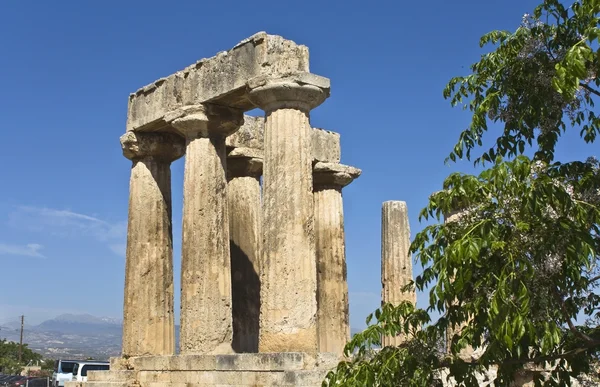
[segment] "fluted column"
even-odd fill
[[[231,276],[229,241],[229,223],[226,190],[226,161],[225,138],[239,128],[243,120],[241,112],[214,106],[204,105],[180,109],[172,118],[171,125],[186,137],[186,157],[184,177],[183,224],[182,252],[180,353],[185,354],[215,354],[232,352],[232,321]]]
[[[181,137],[171,134],[128,132],[120,138],[124,156],[132,160],[129,201],[125,278],[122,356],[165,355],[174,354],[175,350],[173,305],[174,301],[173,283],[171,185],[170,163],[184,155],[185,143]]]
[[[412,262],[410,252],[410,232],[406,202],[400,201],[388,201],[383,203],[382,214],[382,303],[389,303],[397,305],[404,301],[409,301],[416,305],[416,295],[414,291],[407,292],[403,292],[402,288],[412,280]],[[382,346],[397,346],[406,340],[403,334],[392,337],[384,336],[382,339]]]
[[[319,352],[332,352],[342,355],[345,344],[350,338],[348,291],[345,250],[345,240],[342,189],[360,175],[361,171],[355,168],[335,163],[329,163],[317,162],[313,170],[315,228],[317,267],[317,315]]]
[[[251,100],[265,112],[264,166],[263,181],[263,232],[264,237],[261,279],[261,305],[259,347],[259,352],[316,352],[318,348],[316,318],[316,259],[315,254],[311,135],[309,111],[322,103],[329,94],[329,80],[310,74],[300,74],[289,78],[276,80],[258,80],[249,84]]]
[[[244,148],[236,148],[228,155],[227,166],[227,176],[228,180],[227,197],[229,209],[229,218],[233,314],[233,348],[235,352],[258,352],[259,319],[260,307],[260,248],[262,236],[261,231],[261,189],[259,179],[262,173],[262,158],[252,156],[251,150]]]

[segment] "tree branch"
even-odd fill
[[[591,284],[596,281],[599,280],[600,280],[600,275],[595,277],[594,277],[588,280],[588,283]]]
[[[563,353],[552,355],[540,356],[532,358],[511,359],[507,359],[503,361],[496,362],[492,362],[488,365],[495,365],[499,366],[504,365],[513,365],[533,363],[541,363],[555,360],[579,354],[593,348],[600,346],[600,341],[594,340],[594,342],[586,344],[582,346]],[[451,366],[454,359],[445,359],[439,363],[439,368],[443,368]],[[479,365],[479,359],[474,359],[469,361],[462,361],[468,365]]]
[[[561,311],[566,322],[570,330],[578,337],[584,341],[588,343],[595,343],[600,344],[600,343],[582,332],[576,328],[571,319],[566,308],[563,298],[555,288],[553,292],[556,299],[560,306]]]
[[[597,95],[595,96],[600,96],[600,92],[595,89],[584,83],[580,82],[580,86],[587,90],[593,94]]]

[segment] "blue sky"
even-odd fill
[[[130,162],[121,155],[119,136],[124,133],[128,95],[140,87],[183,68],[201,58],[210,57],[259,31],[280,35],[310,47],[312,72],[332,79],[332,97],[312,113],[312,125],[339,132],[342,136],[342,162],[361,168],[364,175],[344,190],[348,271],[352,327],[363,328],[365,317],[380,303],[380,213],[383,200],[407,200],[413,237],[424,226],[416,220],[430,193],[439,189],[444,177],[456,170],[471,171],[469,161],[445,166],[443,160],[469,119],[468,112],[452,108],[442,97],[442,88],[452,76],[467,74],[468,66],[480,56],[479,36],[493,29],[516,29],[524,12],[530,12],[538,2],[526,0],[400,2],[396,1],[268,1],[256,2],[148,1],[47,1],[8,0],[0,2],[0,145],[1,184],[0,197],[0,323],[23,313],[31,324],[68,312],[120,317],[122,312],[125,243]],[[179,271],[180,254],[183,160],[173,163],[173,186],[175,273]],[[585,146],[573,135],[560,144],[558,158],[569,160],[593,154],[591,146]],[[419,294],[419,304],[427,298]]]

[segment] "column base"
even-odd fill
[[[245,386],[320,386],[327,373],[335,367],[341,359],[338,354],[329,353],[311,354],[299,352],[288,352],[286,353],[255,353],[224,355],[190,355],[152,356],[124,358],[111,358],[111,371],[92,371],[88,373],[88,381],[84,383],[78,382],[67,382],[66,387],[113,387],[117,386],[128,387],[156,387],[201,385],[206,386],[238,385]]]

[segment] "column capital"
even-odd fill
[[[259,178],[262,174],[263,168],[263,158],[262,151],[250,148],[234,148],[227,154],[227,175],[228,179],[236,177],[243,177],[247,176]]]
[[[360,169],[350,166],[337,163],[318,162],[313,165],[313,185],[316,189],[331,186],[341,189],[351,183],[355,179],[359,177],[362,171]]]
[[[238,109],[211,104],[199,104],[186,106],[173,110],[165,115],[165,119],[171,126],[188,140],[201,137],[205,138],[216,136],[226,137],[237,131],[244,122],[243,111]]]
[[[120,139],[123,155],[130,160],[134,160],[146,158],[152,158],[167,162],[171,162],[180,158],[185,154],[185,142],[183,138],[177,135],[169,133],[160,133],[154,132],[143,133],[130,131],[121,136]]]
[[[267,113],[278,109],[287,108],[297,109],[308,112],[323,103],[330,95],[330,79],[309,73],[297,73],[281,78],[273,79],[263,76],[252,79],[247,83],[248,93],[250,101]]]

